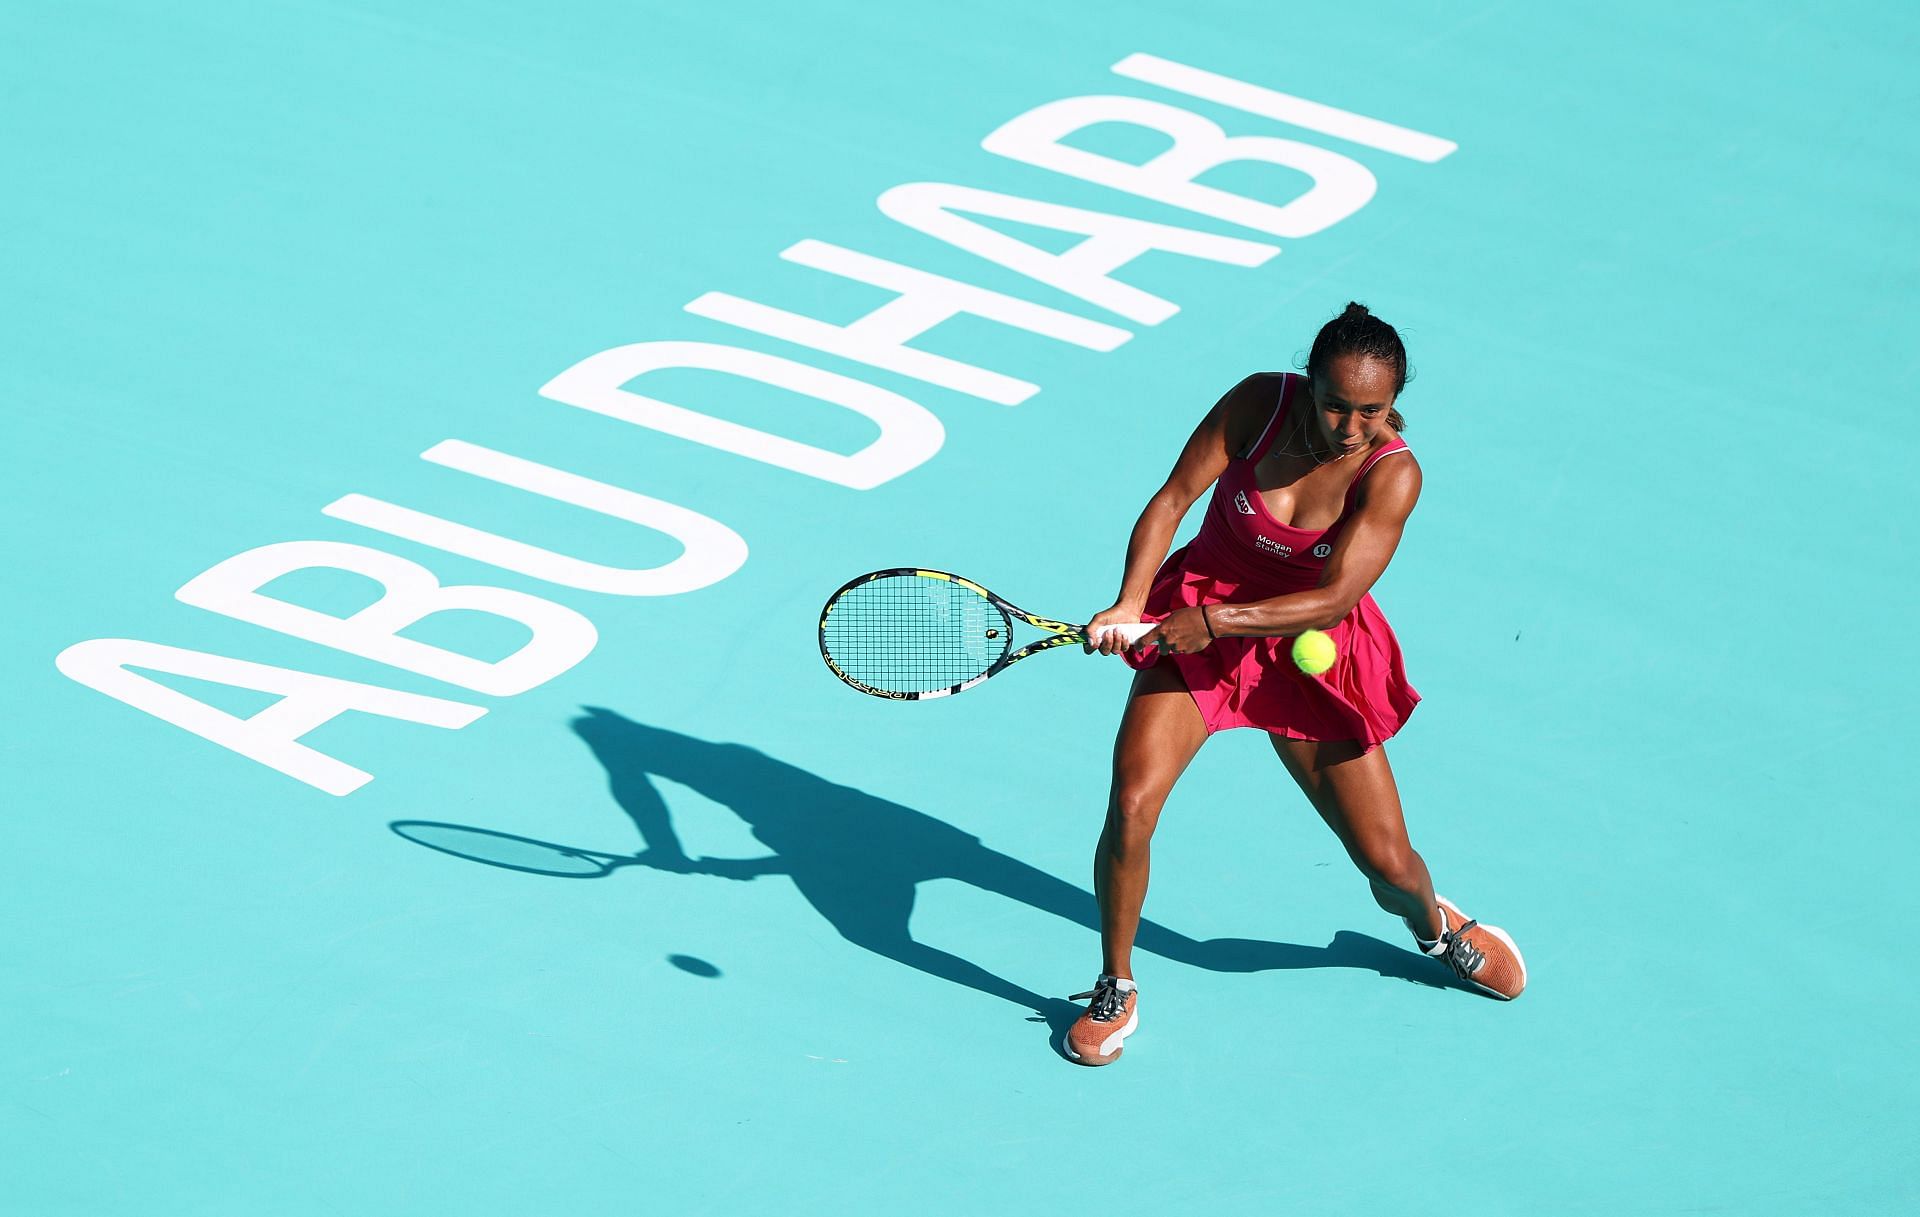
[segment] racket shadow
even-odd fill
[[[629,857],[586,850],[497,831],[444,822],[407,820],[390,822],[389,828],[400,837],[438,852],[508,870],[551,877],[580,879],[601,878],[622,867],[645,864],[641,856]]]

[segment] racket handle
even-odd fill
[[[1102,635],[1108,633],[1118,633],[1129,645],[1157,628],[1157,623],[1139,623],[1116,623],[1103,626],[1100,630],[1089,635],[1089,640],[1097,644]]]

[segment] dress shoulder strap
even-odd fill
[[[1295,384],[1298,378],[1292,374],[1283,374],[1282,386],[1274,412],[1252,447],[1246,459],[1256,463],[1265,458],[1280,432],[1289,413],[1294,393]]]
[[[1375,464],[1386,457],[1411,450],[1404,440],[1396,436],[1391,442],[1369,456],[1354,477],[1346,492],[1343,515],[1352,510],[1360,485]]]

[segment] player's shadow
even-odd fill
[[[1090,892],[984,845],[979,839],[924,813],[830,781],[742,745],[714,743],[630,720],[612,711],[590,707],[571,724],[608,773],[612,796],[634,823],[647,848],[631,857],[588,851],[466,826],[420,821],[394,822],[392,830],[420,844],[507,869],[565,877],[598,878],[629,865],[743,880],[783,874],[846,941],[917,970],[1034,1009],[1059,1031],[1079,1013],[1070,1003],[1033,992],[972,962],[912,938],[909,921],[920,881],[953,878],[1098,932],[1097,906]],[[1145,919],[1136,940],[1141,950],[1220,973],[1344,966],[1435,987],[1451,987],[1446,971],[1412,952],[1360,934],[1341,930],[1326,948],[1240,938],[1197,940]],[[771,853],[755,859],[690,858],[683,850],[654,777],[684,785],[736,813]]]

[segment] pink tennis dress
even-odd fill
[[[1322,741],[1358,740],[1369,750],[1398,732],[1420,699],[1406,678],[1400,647],[1386,619],[1369,593],[1329,633],[1339,652],[1334,666],[1318,677],[1301,672],[1291,659],[1292,638],[1220,637],[1195,654],[1161,655],[1156,646],[1122,654],[1135,669],[1171,660],[1182,676],[1210,732],[1249,726],[1285,737]],[[1160,621],[1178,608],[1213,603],[1245,603],[1316,588],[1354,506],[1360,484],[1377,462],[1409,449],[1398,437],[1368,457],[1352,480],[1340,518],[1325,530],[1305,530],[1277,521],[1265,506],[1255,480],[1255,468],[1282,431],[1301,378],[1288,373],[1284,379],[1278,407],[1248,456],[1232,460],[1217,482],[1201,528],[1191,543],[1171,553],[1155,575],[1142,615],[1144,621]]]

